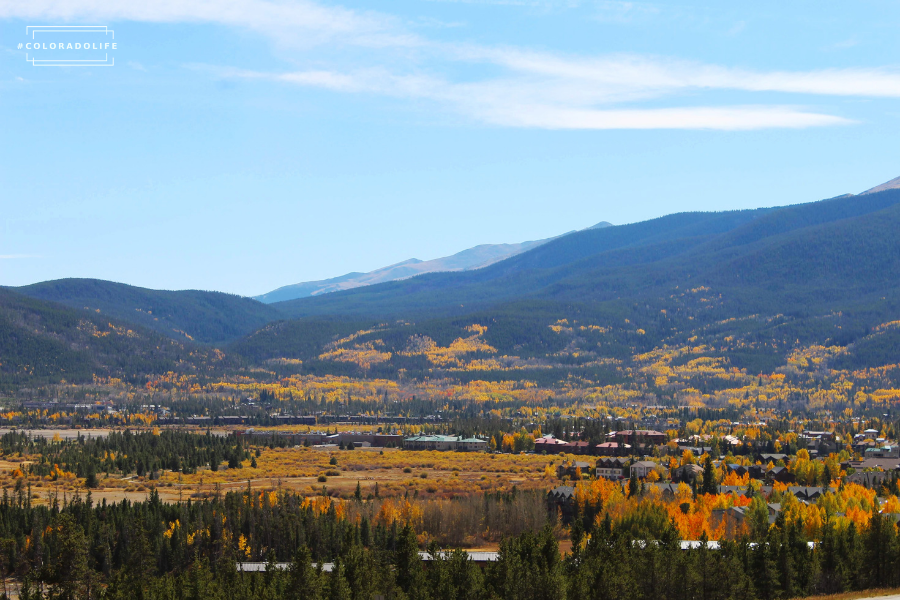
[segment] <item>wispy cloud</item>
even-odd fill
[[[295,0],[280,2],[265,0],[164,0],[123,2],[119,0],[6,0],[0,4],[0,18],[14,18],[26,20],[43,19],[64,21],[98,19],[107,22],[130,21],[166,23],[184,22],[213,23],[252,30],[274,38],[283,43],[301,46],[339,41],[368,46],[416,45],[418,37],[402,29],[399,20],[385,14],[324,5],[306,0]]]
[[[810,104],[809,96],[900,97],[900,70],[888,68],[829,69],[805,71],[758,71],[655,56],[616,54],[588,57],[531,51],[527,49],[430,40],[408,30],[408,22],[383,14],[317,4],[308,0],[276,2],[268,0],[162,0],[150,3],[107,0],[8,0],[0,6],[0,18],[132,20],[158,22],[211,22],[260,32],[279,43],[297,46],[316,44],[363,46],[367,50],[351,59],[344,53],[331,64],[319,59],[320,68],[274,73],[256,70],[212,69],[219,78],[280,82],[347,93],[364,93],[411,99],[428,99],[475,120],[501,126],[579,129],[640,129],[663,128],[735,130],[817,127],[851,123],[851,119],[798,106]],[[729,105],[713,105],[702,97],[708,91],[744,92]],[[652,9],[653,5],[613,1],[600,4],[608,10],[626,13]],[[486,64],[490,76],[459,75],[458,64]],[[294,54],[296,63],[304,62],[304,53]],[[793,96],[772,100],[771,93]]]
[[[892,68],[860,69],[831,69],[807,71],[782,71],[764,72],[730,68],[689,61],[628,54],[617,54],[592,58],[571,57],[511,48],[495,48],[475,46],[456,46],[459,59],[484,61],[504,66],[514,71],[566,80],[591,83],[609,93],[622,95],[645,94],[654,95],[684,89],[732,90],[758,92],[775,92],[820,95],[871,97],[900,97],[900,69]]]
[[[268,73],[220,68],[217,72],[219,77],[252,80],[262,80],[322,88],[344,93],[371,93],[401,98],[434,100],[462,114],[495,125],[515,127],[561,129],[705,129],[734,131],[767,128],[798,128],[844,124],[852,122],[841,117],[807,111],[796,107],[755,105],[722,107],[706,106],[668,108],[632,108],[598,107],[597,103],[609,102],[611,96],[621,100],[623,91],[598,90],[572,82],[567,85],[548,85],[546,81],[523,78],[496,79],[478,82],[459,83],[428,75],[396,75],[382,69],[373,69],[344,73],[328,71],[302,71],[283,73]]]

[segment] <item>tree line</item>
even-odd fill
[[[77,476],[86,478],[90,488],[92,477],[101,472],[152,476],[164,469],[190,474],[203,466],[217,471],[222,464],[230,468],[241,468],[242,461],[253,458],[243,447],[239,439],[232,436],[204,435],[172,430],[153,432],[133,432],[127,430],[119,432],[111,432],[106,436],[88,438],[80,436],[74,440],[55,442],[39,436],[31,437],[23,432],[10,432],[0,437],[0,451],[6,455],[17,453],[35,460],[25,467],[28,474],[52,477],[56,466]]]
[[[675,527],[654,513],[635,513],[627,519],[592,519],[588,526],[573,530],[573,551],[561,556],[556,535],[549,525],[505,537],[495,561],[477,565],[462,551],[445,552],[423,532],[419,534],[401,515],[391,521],[366,517],[363,500],[336,502],[327,497],[307,498],[288,492],[260,492],[247,489],[195,502],[164,504],[153,492],[145,502],[93,503],[89,495],[35,506],[22,491],[0,498],[0,570],[23,582],[20,599],[128,598],[133,599],[282,598],[370,600],[375,597],[426,600],[552,599],[557,600],[723,600],[734,598],[768,600],[900,585],[900,539],[892,519],[874,511],[867,526],[839,528],[828,525],[816,545],[805,538],[802,524],[781,521],[741,538],[712,545],[701,539],[695,548],[683,549]],[[266,561],[268,567],[260,573],[240,572],[235,564],[247,560]],[[435,560],[423,561],[418,552],[425,547]],[[276,569],[278,562],[290,562],[288,569]]]

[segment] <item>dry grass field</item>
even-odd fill
[[[422,498],[446,498],[517,489],[546,489],[556,484],[555,467],[563,458],[552,456],[445,452],[371,448],[348,450],[311,447],[272,449],[262,446],[254,468],[248,459],[239,469],[199,470],[191,475],[163,470],[157,478],[98,473],[99,486],[90,492],[94,501],[143,500],[155,488],[162,500],[169,502],[185,501],[237,489],[270,489],[283,488],[310,495],[320,495],[324,490],[329,496],[347,498],[353,497],[358,484],[364,498],[377,493],[382,498],[407,495]],[[0,460],[0,487],[12,493],[18,484],[25,490],[30,484],[33,502],[46,502],[54,493],[61,497],[88,493],[83,480],[68,473],[55,479],[34,476],[22,477],[17,470],[27,463],[29,457],[6,457]]]

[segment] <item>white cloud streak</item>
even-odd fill
[[[339,42],[368,46],[406,46],[420,43],[418,37],[403,30],[395,18],[379,13],[356,11],[340,7],[325,6],[306,0],[273,1],[269,0],[138,0],[132,1],[110,0],[4,0],[0,5],[0,18],[30,20],[81,21],[94,19],[106,22],[129,21],[163,23],[211,23],[251,30],[273,38],[282,43],[300,46]]]
[[[558,129],[702,129],[736,131],[769,128],[800,128],[844,124],[852,122],[840,117],[812,112],[788,106],[756,106],[652,108],[599,108],[590,105],[608,94],[570,84],[566,87],[547,85],[546,81],[507,79],[470,83],[456,83],[431,76],[412,75],[398,76],[379,69],[342,73],[327,71],[302,71],[276,74],[228,69],[218,71],[218,75],[225,78],[265,80],[321,88],[348,93],[371,93],[401,98],[424,99],[445,103],[458,112],[494,125],[514,127]]]
[[[647,92],[654,93],[674,91],[691,88],[843,96],[900,98],[900,69],[832,69],[792,72],[788,71],[760,72],[743,69],[734,69],[701,63],[635,55],[621,54],[589,59],[557,56],[552,54],[474,46],[460,46],[457,51],[461,60],[482,61],[504,66],[515,71],[576,81],[589,82],[613,91],[620,90],[636,93]]]
[[[851,123],[850,119],[789,105],[782,99],[775,104],[760,104],[758,98],[732,106],[659,106],[661,99],[678,94],[697,94],[718,90],[753,94],[773,93],[814,96],[899,98],[900,94],[900,70],[884,68],[762,72],[659,57],[619,54],[596,57],[568,56],[520,49],[430,41],[408,31],[397,18],[382,14],[321,5],[308,0],[158,0],[154,2],[120,2],[116,0],[8,0],[0,5],[0,18],[67,20],[96,18],[103,21],[204,22],[257,31],[281,44],[296,46],[325,44],[366,47],[365,63],[392,64],[392,68],[328,68],[277,73],[212,69],[219,77],[280,82],[347,93],[371,93],[399,98],[432,100],[470,118],[499,126],[565,129],[691,129],[742,130],[827,126]],[[440,74],[441,64],[447,61],[457,64],[486,64],[502,72],[476,81],[454,81]],[[402,49],[399,67],[396,53],[383,55],[370,49]],[[634,104],[654,100],[653,107]]]

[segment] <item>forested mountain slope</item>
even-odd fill
[[[366,273],[356,272],[325,280],[305,282],[286,286],[254,298],[266,303],[271,303],[312,296],[404,279],[432,272],[448,272],[467,271],[481,268],[543,244],[547,240],[539,240],[513,244],[490,244],[480,245],[460,252],[451,256],[426,261],[411,259]]]
[[[675,286],[713,284],[726,287],[737,296],[758,297],[762,287],[786,301],[825,301],[829,298],[846,297],[850,290],[886,291],[893,286],[889,275],[897,270],[896,240],[892,232],[900,190],[892,190],[860,196],[848,196],[785,208],[721,213],[684,213],[640,223],[572,234],[476,272],[432,275],[314,298],[278,303],[274,306],[293,316],[352,314],[386,317],[462,314],[507,302],[528,299],[573,302],[605,301],[628,296],[654,296]]]
[[[193,290],[174,291],[152,290],[113,282],[90,279],[61,279],[11,289],[34,298],[56,302],[75,308],[99,311],[103,315],[126,320],[176,339],[184,339],[207,343],[224,342],[238,338],[282,317],[278,310],[252,299],[224,293]]]
[[[244,298],[205,292],[161,292],[90,280],[65,280],[24,287],[30,294],[63,299],[77,310],[28,299],[7,289],[3,294],[1,363],[6,374],[87,378],[89,373],[164,373],[171,369],[224,368],[229,363],[265,366],[265,372],[425,378],[449,376],[463,380],[523,380],[551,383],[577,378],[616,382],[651,353],[690,347],[693,357],[753,373],[774,372],[801,348],[836,347],[829,360],[851,369],[892,364],[900,351],[900,224],[900,189],[781,208],[719,213],[681,213],[637,224],[577,232],[478,271],[433,274],[269,306]],[[201,341],[217,342],[229,358],[188,341],[185,334]],[[169,335],[183,336],[178,343],[150,332],[143,324]],[[695,384],[703,390],[714,384],[702,379]]]
[[[274,323],[231,345],[230,350],[256,361],[301,359],[304,372],[428,377],[441,373],[464,379],[519,378],[547,382],[575,376],[610,381],[609,361],[632,361],[638,356],[664,348],[704,347],[705,357],[755,374],[783,367],[790,354],[805,346],[841,347],[836,362],[857,368],[895,363],[900,335],[892,324],[900,319],[900,189],[861,196],[849,196],[777,209],[723,213],[680,214],[633,225],[573,234],[478,272],[428,275],[401,282],[376,286],[278,306],[302,316],[299,320]]]
[[[0,288],[0,390],[22,384],[66,381],[72,383],[91,382],[94,376],[118,378],[139,383],[145,374],[170,372],[213,373],[229,366],[223,352],[184,341],[175,341],[147,329],[91,312],[31,298]]]
[[[281,302],[409,278],[426,273],[468,271],[480,269],[542,245],[548,242],[571,234],[571,232],[556,237],[511,244],[482,244],[459,252],[453,255],[426,261],[411,259],[365,273],[355,272],[324,280],[306,282],[284,286],[255,298],[266,303]],[[606,221],[595,224],[584,231],[613,226]]]

